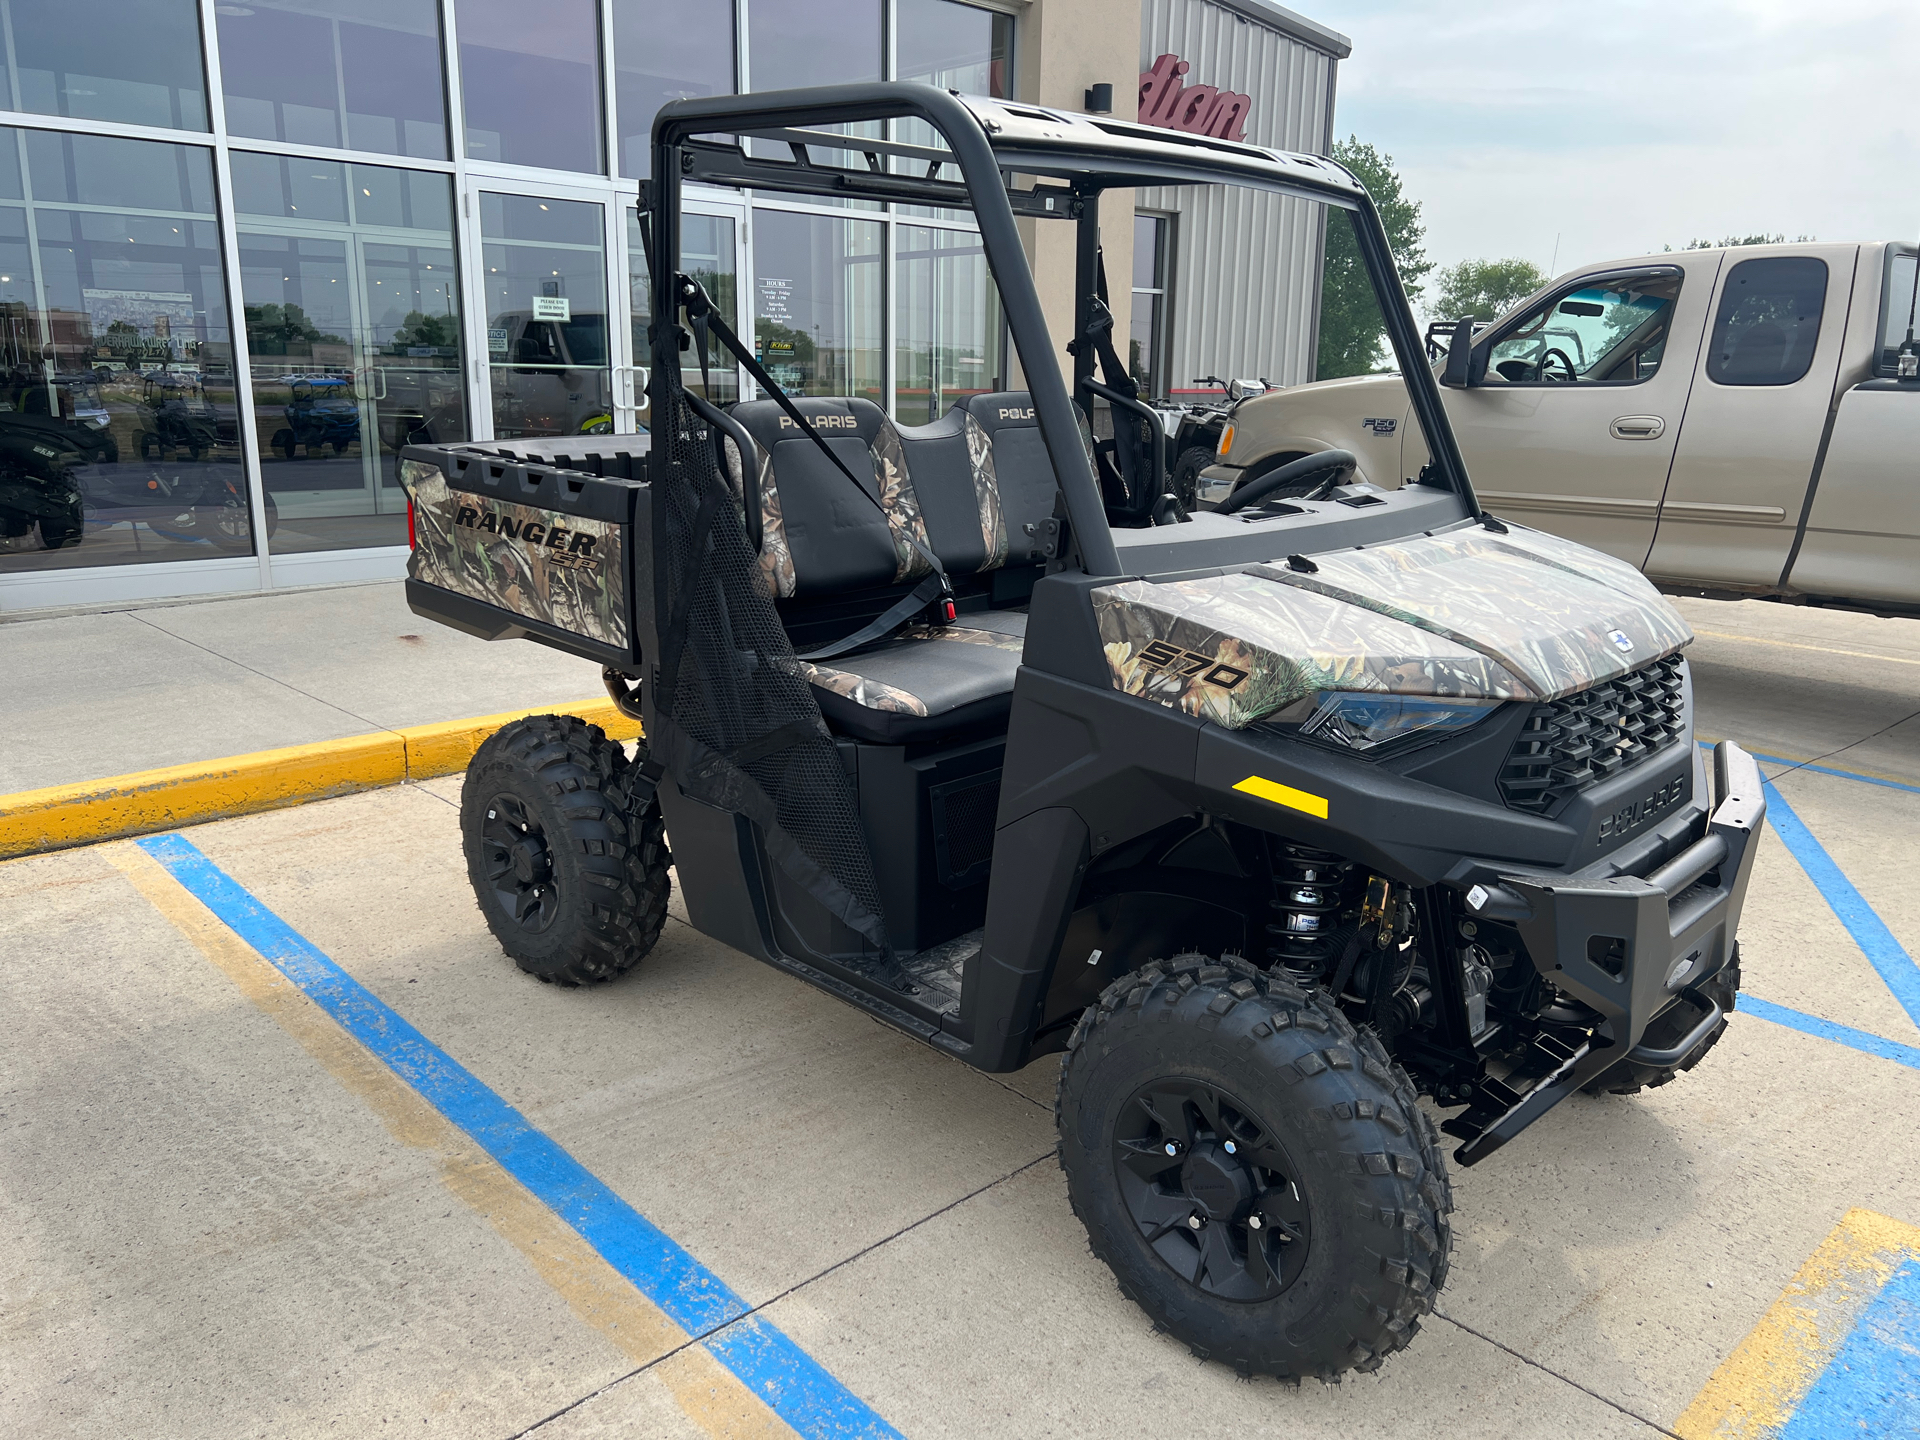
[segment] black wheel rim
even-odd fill
[[[1144,1241],[1166,1265],[1206,1294],[1233,1301],[1258,1302],[1276,1298],[1298,1278],[1310,1245],[1309,1209],[1297,1183],[1298,1169],[1271,1129],[1224,1089],[1194,1079],[1167,1079],[1140,1088],[1122,1110],[1114,1141],[1115,1170],[1125,1206]]]
[[[488,801],[481,833],[481,860],[486,882],[496,904],[508,920],[527,932],[538,933],[550,928],[558,913],[561,890],[553,875],[552,856],[544,831],[523,802],[509,794],[497,794]]]

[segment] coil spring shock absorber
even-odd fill
[[[1274,890],[1269,902],[1270,918],[1266,925],[1268,962],[1305,986],[1315,985],[1324,978],[1342,929],[1341,914],[1354,909],[1359,880],[1354,864],[1330,852],[1270,839],[1270,860]]]

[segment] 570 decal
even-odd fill
[[[1250,672],[1218,661],[1212,656],[1179,648],[1164,640],[1157,640],[1148,644],[1141,652],[1141,662],[1149,668],[1172,674],[1184,679],[1197,679],[1229,691],[1235,689],[1247,679]]]

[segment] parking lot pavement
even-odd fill
[[[1052,1058],[1007,1078],[979,1075],[674,922],[638,973],[591,992],[544,988],[502,959],[469,895],[455,833],[457,776],[204,826],[175,841],[126,842],[0,864],[0,1222],[15,1241],[0,1258],[0,1405],[12,1433],[49,1436],[366,1434],[386,1425],[429,1436],[781,1435],[888,1433],[910,1436],[1185,1435],[1707,1436],[1695,1396],[1745,1395],[1757,1336],[1850,1214],[1920,1224],[1920,1030],[1893,962],[1920,952],[1920,895],[1907,880],[1920,793],[1781,763],[1775,790],[1800,827],[1764,837],[1743,923],[1744,1004],[1707,1063],[1641,1097],[1570,1100],[1480,1167],[1458,1169],[1455,1264],[1437,1316],[1379,1373],[1332,1387],[1245,1383],[1153,1331],[1088,1251],[1053,1158]],[[1733,672],[1745,691],[1704,677],[1770,647],[1733,640],[1700,673],[1702,732],[1762,735],[1788,761],[1837,750],[1882,723],[1879,710],[1766,712],[1767,666]],[[736,1305],[702,1344],[688,1341],[693,1301],[633,1259],[650,1223]],[[638,1224],[575,1203],[590,1181]],[[1831,1386],[1871,1367],[1797,1360]],[[311,950],[274,964],[273,922]],[[1897,770],[1905,737],[1882,738],[1876,772]],[[579,1164],[573,1181],[540,1145]],[[230,895],[194,876],[231,876]]]

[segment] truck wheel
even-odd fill
[[[1070,1201],[1123,1292],[1200,1358],[1219,1360],[1243,1374],[1331,1378],[1348,1369],[1371,1371],[1410,1341],[1447,1276],[1452,1193],[1434,1125],[1417,1106],[1414,1088],[1371,1032],[1360,1033],[1331,1003],[1237,959],[1187,955],[1146,966],[1117,981],[1083,1014],[1071,1038],[1057,1093],[1056,1114]]]
[[[632,969],[655,946],[667,915],[670,861],[660,809],[651,796],[643,812],[635,814],[628,787],[638,774],[621,747],[600,729],[574,717],[543,715],[515,720],[486,739],[465,774],[460,821],[470,879],[490,929],[519,967],[544,982],[572,986],[612,979]]]
[[[1583,1087],[1586,1094],[1631,1095],[1669,1083],[1680,1073],[1696,1066],[1728,1028],[1724,1020],[1674,1066],[1659,1067],[1623,1060]],[[1704,1011],[1690,1004],[1679,1005],[1655,1019],[1643,1034],[1643,1043],[1662,1047],[1674,1045],[1703,1018]],[[1737,942],[1726,966],[1699,987],[1729,1013],[1734,1010],[1740,981],[1739,952]]]
[[[1179,454],[1170,472],[1169,488],[1189,515],[1198,509],[1199,473],[1214,462],[1214,450],[1204,446],[1190,446]]]

